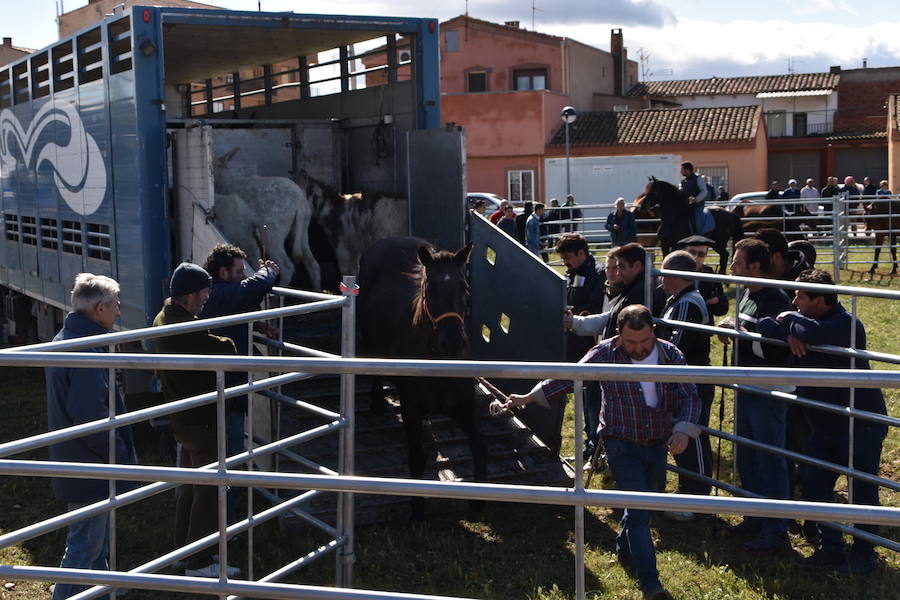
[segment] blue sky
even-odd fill
[[[533,0],[539,10],[532,12],[532,0],[470,0],[468,7],[471,16],[497,22],[516,20],[530,30],[533,22],[538,31],[572,38],[608,50],[610,28],[622,26],[630,58],[638,60],[639,49],[650,56],[646,64],[653,80],[771,74],[824,71],[834,64],[850,69],[860,67],[865,57],[870,67],[900,66],[900,13],[896,0],[815,0],[734,2],[715,0]],[[262,10],[341,14],[367,14],[434,17],[444,20],[463,13],[467,9],[465,0],[262,0]],[[39,48],[56,40],[55,14],[58,0],[1,0],[3,17],[0,21],[0,35],[13,37],[16,46]],[[256,11],[258,0],[206,0],[212,6]],[[67,11],[86,5],[88,0],[62,0]]]

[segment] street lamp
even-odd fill
[[[561,112],[561,117],[565,125],[566,162],[566,190],[567,196],[571,194],[570,173],[570,124],[576,120],[577,114],[575,110],[572,106],[565,106]]]

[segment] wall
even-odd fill
[[[884,119],[887,113],[885,102],[890,94],[900,93],[900,67],[890,67],[886,68],[873,68],[842,70],[838,90],[841,101],[841,109],[835,117],[835,132],[867,132],[884,131]]]
[[[739,193],[763,190],[767,189],[767,143],[765,126],[760,122],[755,141],[711,144],[661,144],[573,147],[571,151],[571,156],[610,156],[672,154],[680,154],[683,160],[692,162],[701,173],[705,167],[728,167],[728,190],[731,195]],[[565,156],[564,149],[552,147],[553,156]]]
[[[446,93],[466,93],[466,70],[472,67],[489,67],[487,91],[504,91],[512,89],[511,70],[521,65],[546,65],[548,70],[548,90],[565,91],[562,66],[561,38],[500,26],[486,25],[470,20],[467,26],[462,22],[441,26],[441,92]],[[446,35],[447,31],[457,31],[459,38],[459,51],[450,52],[446,51]]]
[[[86,27],[104,19],[106,15],[111,14],[116,6],[124,4],[126,8],[136,5],[145,5],[175,7],[190,7],[210,9],[217,9],[221,7],[185,0],[154,0],[150,1],[134,0],[91,0],[90,4],[60,15],[58,28],[60,40]]]
[[[565,51],[568,55],[568,62],[569,68],[568,79],[570,84],[569,91],[572,106],[582,110],[592,106],[593,102],[593,94],[614,94],[614,62],[611,54],[572,40],[566,40]]]
[[[30,51],[13,46],[11,38],[4,38],[4,42],[9,39],[9,43],[0,44],[0,68],[10,63],[29,55]]]

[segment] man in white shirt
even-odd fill
[[[801,206],[809,213],[813,215],[817,214],[818,210],[818,202],[816,201],[820,196],[819,190],[814,185],[814,180],[810,178],[806,180],[806,184],[800,191],[800,196],[802,200]]]

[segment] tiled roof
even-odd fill
[[[779,92],[811,90],[836,89],[841,75],[830,73],[808,73],[800,74],[723,78],[716,77],[705,79],[642,82],[635,85],[627,92],[626,96],[640,96],[663,97],[686,96],[754,94],[765,92]]]
[[[856,140],[875,139],[887,138],[887,131],[880,131],[878,132],[862,132],[856,133],[854,132],[838,133],[826,137],[826,141]]]
[[[712,143],[751,141],[756,137],[761,111],[760,106],[727,107],[684,109],[654,109],[614,112],[610,111],[579,113],[576,120],[570,127],[570,143],[574,146],[597,146],[631,144]],[[563,124],[550,141],[550,145],[565,145],[565,128]]]
[[[511,27],[507,25],[479,19],[463,14],[440,23],[441,29],[446,29],[452,27],[458,23],[463,25],[467,22],[474,25],[481,25],[505,33],[514,32],[552,41],[559,41],[566,38],[530,30],[519,27]]]

